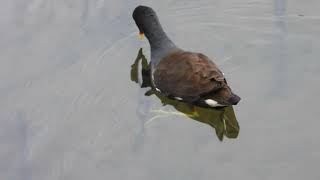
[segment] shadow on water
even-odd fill
[[[144,95],[149,96],[154,95],[159,98],[163,105],[170,105],[180,112],[184,115],[192,119],[209,125],[215,129],[217,136],[221,142],[224,137],[233,138],[237,138],[240,130],[234,111],[232,106],[215,109],[216,108],[203,108],[195,106],[193,112],[189,105],[180,101],[174,100],[162,95],[162,94],[155,90],[151,83],[149,73],[149,65],[147,60],[143,53],[142,48],[139,49],[137,57],[134,62],[131,66],[131,80],[139,84],[139,67],[141,67],[141,75],[142,77],[141,88],[150,88]],[[169,112],[162,111],[162,113],[166,113],[169,114]],[[179,112],[174,113],[170,113],[172,114],[181,115],[177,113]],[[151,121],[152,117],[149,121]]]

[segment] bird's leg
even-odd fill
[[[190,108],[191,114],[186,114],[190,117],[198,117],[199,115],[194,105],[190,104],[188,104],[186,105]]]
[[[164,117],[175,116],[184,116],[188,115],[180,112],[170,111],[163,110],[161,107],[161,109],[155,110],[151,110],[152,113],[154,113],[154,116],[150,118],[150,119],[145,122],[145,126],[146,126],[152,122],[153,120]]]
[[[160,109],[158,110],[152,110],[150,111],[156,114],[156,115],[165,116],[176,115],[181,116],[185,116],[185,114],[180,112],[173,111]]]

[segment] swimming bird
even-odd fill
[[[182,50],[170,39],[164,31],[155,12],[152,8],[145,6],[137,6],[132,15],[135,22],[141,34],[144,34],[148,40],[151,48],[150,74],[152,84],[154,88],[169,98],[185,102],[185,103],[202,107],[215,107],[236,105],[240,101],[240,97],[233,93],[226,80],[223,74],[215,63],[206,56],[200,53]]]

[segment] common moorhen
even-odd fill
[[[133,16],[141,34],[143,33],[147,38],[151,47],[151,61],[150,63],[151,69],[150,73],[153,86],[163,94],[170,98],[185,102],[189,104],[205,107],[211,107],[237,105],[240,100],[240,97],[233,93],[226,80],[223,74],[219,69],[217,65],[206,56],[200,53],[185,51],[176,46],[169,38],[164,31],[155,12],[152,8],[145,6],[139,6],[134,9]]]

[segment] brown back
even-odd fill
[[[198,99],[202,95],[216,90],[226,85],[224,79],[222,72],[218,68],[209,58],[202,54],[183,51],[177,51],[167,56],[163,59],[160,62],[156,67],[156,69],[153,75],[154,77],[154,82],[157,88],[158,88],[165,93],[176,97],[180,97],[187,101],[194,101]]]

